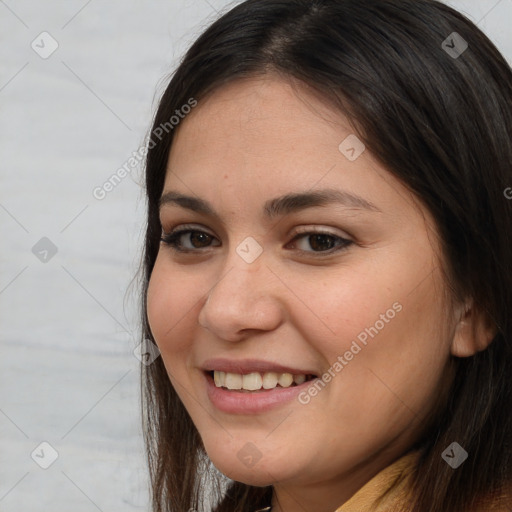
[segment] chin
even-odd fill
[[[263,487],[270,486],[281,479],[277,476],[269,473],[263,469],[254,467],[254,468],[242,470],[241,468],[235,468],[231,465],[219,466],[215,464],[215,465],[219,471],[232,480],[248,485],[258,487]]]
[[[247,465],[240,461],[236,455],[230,454],[223,455],[217,454],[208,454],[215,467],[223,474],[230,479],[249,485],[259,487],[263,487],[271,485],[278,481],[285,479],[288,475],[285,476],[282,469],[275,466],[272,461],[265,461],[261,460],[255,463],[250,461]]]

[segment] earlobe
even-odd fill
[[[490,344],[494,338],[497,332],[496,327],[492,325],[487,315],[483,311],[477,309],[472,302],[462,307],[459,314],[459,318],[452,341],[451,354],[457,357],[469,357],[474,355],[478,352],[485,350]]]

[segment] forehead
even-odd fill
[[[243,211],[254,203],[259,210],[268,199],[295,192],[329,188],[338,188],[362,197],[383,211],[392,211],[417,205],[410,193],[392,174],[382,167],[358,139],[348,120],[305,86],[270,75],[236,81],[223,86],[199,102],[197,107],[178,125],[169,157],[164,194],[170,189],[189,196],[198,195],[212,203],[224,203]],[[349,159],[344,151],[347,141],[362,154],[356,159]]]
[[[238,176],[265,178],[271,175],[276,181],[281,176],[292,177],[297,185],[307,186],[316,173],[327,174],[330,168],[345,163],[340,160],[339,143],[353,132],[342,115],[328,107],[306,89],[278,79],[274,75],[235,81],[220,88],[198,103],[197,107],[184,119],[176,129],[168,163],[168,180],[176,180],[176,174],[191,177],[197,173],[205,180],[232,179]]]
[[[205,98],[200,100],[197,106],[178,127],[175,136],[175,146],[183,136],[183,132],[190,136],[187,126],[193,124],[195,142],[200,145],[212,140],[221,145],[236,143],[245,147],[254,146],[262,142],[275,151],[280,146],[287,150],[287,141],[321,137],[325,139],[327,126],[331,126],[334,130],[350,133],[354,132],[345,117],[320,98],[318,94],[304,84],[291,79],[284,79],[271,74],[250,78],[238,79],[215,90]],[[230,135],[227,140],[224,135]]]

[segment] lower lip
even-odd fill
[[[243,392],[216,387],[213,378],[209,373],[204,373],[205,377],[208,397],[215,407],[224,412],[232,414],[257,414],[275,409],[294,399],[312,383],[315,379],[303,383],[299,385],[286,388],[277,387],[273,389],[269,390],[250,392]]]

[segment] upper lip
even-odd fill
[[[230,373],[246,374],[254,372],[264,373],[268,372],[285,373],[289,373],[295,375],[315,375],[315,372],[309,369],[304,369],[294,368],[273,362],[255,359],[245,359],[237,360],[222,358],[217,358],[213,359],[209,359],[203,363],[202,368],[205,371],[220,371]]]

